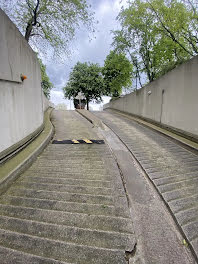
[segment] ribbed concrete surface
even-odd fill
[[[132,224],[130,217],[125,194],[119,172],[109,150],[106,145],[87,144],[71,145],[56,145],[50,144],[31,167],[17,180],[5,194],[0,197],[0,264],[29,263],[67,263],[86,264],[90,263],[103,264],[107,263],[117,264],[128,263],[125,251],[132,251],[135,243]],[[98,139],[89,122],[73,111],[54,111],[53,120],[56,130],[55,139]]]
[[[107,111],[103,112],[95,112],[96,115],[104,121],[107,125],[113,129],[134,155],[140,163],[161,194],[168,205],[191,245],[196,255],[198,256],[198,156],[176,144],[162,135],[150,129],[145,127],[118,113],[111,111]]]

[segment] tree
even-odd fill
[[[49,100],[50,96],[50,91],[53,87],[53,85],[50,81],[48,76],[46,72],[46,66],[43,64],[41,59],[38,59],[40,64],[41,74],[41,86],[43,91],[45,95]]]
[[[113,97],[117,97],[121,94],[122,90],[123,87],[127,88],[131,86],[132,84],[131,80],[132,78],[132,65],[130,62],[123,53],[117,53],[114,51],[110,51],[110,53],[106,58],[102,71],[104,78],[105,87],[106,93],[107,95],[111,95]]]
[[[188,54],[191,56],[198,54],[198,49],[194,40],[190,37],[192,33],[194,34],[192,30],[192,23],[194,15],[192,11],[188,9],[186,5],[180,1],[176,0],[170,0],[172,1],[164,0],[147,0],[150,9],[153,13],[157,19],[158,23],[158,28],[168,37]]]
[[[179,64],[189,59],[192,55],[196,54],[196,36],[195,24],[196,18],[192,25],[192,10],[178,0],[150,0],[142,1],[138,0],[128,1],[128,5],[126,8],[122,8],[117,18],[121,25],[121,30],[113,31],[114,36],[112,45],[117,52],[125,52],[130,58],[134,66],[134,75],[136,79],[136,89],[137,87],[137,79],[142,87],[141,75],[150,82],[156,79]],[[184,0],[188,2],[193,0]]]
[[[153,18],[153,14],[148,12],[148,4],[142,1],[138,0],[133,2],[134,3],[128,7],[130,8],[123,9],[120,13],[118,18],[121,23],[122,27],[122,31],[123,31],[131,50],[130,55],[132,57],[132,61],[136,62],[137,58],[137,53],[139,58],[139,63],[141,63],[141,67],[147,75],[147,77],[151,82],[155,77],[155,69],[154,64],[152,60],[153,58],[152,53],[154,40],[153,29],[154,20]]]
[[[67,84],[63,89],[64,94],[65,98],[75,98],[79,92],[83,93],[86,99],[87,106],[87,110],[89,110],[89,102],[93,100],[95,100],[98,102],[102,101],[102,96],[104,93],[104,85],[103,78],[101,72],[101,68],[98,64],[90,63],[86,63],[88,62],[82,63],[78,62],[74,67],[71,73],[70,74],[69,80]]]
[[[133,65],[133,72],[132,76],[135,76],[135,83],[136,83],[135,87],[137,90],[137,82],[138,80],[141,88],[142,86],[141,75],[142,71],[140,67],[141,67],[137,57],[138,55],[138,54],[135,49],[132,48],[132,40],[130,40],[130,36],[123,30],[117,30],[112,32],[114,34],[112,46],[114,47],[115,51],[121,53],[123,52],[129,56]]]
[[[40,50],[44,51],[48,45],[52,47],[56,55],[62,54],[68,51],[69,41],[74,37],[76,29],[80,27],[84,23],[90,30],[92,26],[93,14],[89,10],[89,6],[87,5],[86,0],[61,0],[57,1],[51,0],[16,0],[16,5],[14,0],[7,2],[9,0],[0,0],[5,3],[2,5],[5,11],[9,10],[9,14],[24,35],[26,40],[35,46]]]
[[[152,10],[155,15],[158,22],[158,28],[181,49],[183,53],[183,57],[188,56],[188,58],[198,54],[198,11],[197,13],[198,7],[196,1],[192,0],[170,0],[172,1],[166,0],[148,0],[150,10]]]

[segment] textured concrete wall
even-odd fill
[[[198,55],[192,59],[174,69],[157,80],[130,94],[109,103],[104,106],[104,108],[111,108],[137,115],[142,117],[151,119],[179,130],[198,136],[198,124],[197,120],[198,112]]]
[[[41,81],[40,68],[36,56],[24,38],[15,26],[9,19],[1,9],[0,12],[0,128],[1,126],[0,135],[0,153],[23,139],[33,132],[43,124],[43,105],[42,92],[40,83]],[[27,79],[22,82],[20,76],[22,74],[26,75]]]
[[[43,111],[45,111],[50,107],[54,108],[54,106],[48,99],[43,92],[42,95],[43,99],[42,97],[43,103]]]

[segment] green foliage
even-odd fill
[[[137,87],[137,79],[142,87],[141,76],[146,76],[150,82],[156,79],[165,73],[198,53],[198,39],[197,35],[198,31],[198,23],[197,6],[190,0],[181,1],[179,0],[149,0],[145,1],[137,0],[128,1],[128,5],[126,8],[122,8],[117,19],[118,19],[121,25],[121,30],[113,31],[114,36],[112,45],[117,52],[125,52],[130,57],[134,67],[133,75],[136,79],[136,89]]]
[[[176,44],[187,54],[191,56],[198,54],[198,47],[196,47],[197,41],[197,35],[198,31],[197,30],[198,22],[195,18],[192,10],[188,4],[187,6],[184,2],[177,0],[170,0],[172,1],[164,0],[153,0],[149,2],[149,6],[150,10],[154,13],[158,23],[158,29],[162,31],[166,36]],[[194,37],[190,36],[193,33]],[[193,25],[195,26],[193,30]],[[196,27],[195,25],[196,21]]]
[[[68,52],[69,48],[69,43],[73,38],[75,34],[76,29],[84,24],[90,29],[92,28],[93,14],[89,11],[89,7],[86,2],[86,0],[61,0],[57,1],[53,0],[19,0],[15,1],[1,0],[5,4],[1,6],[5,8],[3,9],[8,12],[10,16],[14,21],[24,35],[27,41],[31,42],[32,46],[45,53],[48,48],[51,47],[54,49],[55,55],[58,55],[59,57]]]
[[[102,72],[103,73],[105,86],[106,94],[115,97],[119,96],[122,92],[123,87],[127,88],[131,86],[132,84],[131,80],[132,78],[132,65],[130,62],[123,53],[117,53],[114,51],[110,51],[110,53],[106,58]]]
[[[86,63],[88,62],[82,63],[78,62],[74,67],[71,73],[70,74],[69,80],[67,84],[63,89],[64,94],[65,98],[70,98],[68,99],[74,98],[77,96],[78,92],[82,92],[84,95],[86,99],[87,104],[87,108],[89,111],[89,102],[93,100],[97,100],[95,101],[98,102],[102,101],[102,98],[101,98],[104,93],[104,84],[101,72],[101,68],[98,64],[90,63]]]
[[[49,100],[50,96],[50,91],[53,87],[53,85],[50,81],[48,76],[46,72],[46,66],[43,64],[41,59],[39,59],[40,66],[41,72],[41,86],[43,91],[45,95]]]

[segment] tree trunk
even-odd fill
[[[26,28],[25,37],[25,38],[27,41],[28,42],[31,34],[32,28],[32,23],[30,22],[28,22],[28,24]]]
[[[87,110],[89,110],[89,101],[90,100],[86,99],[87,106]]]
[[[37,3],[35,9],[33,9],[33,11],[30,5],[29,2],[30,1],[26,1],[28,5],[29,9],[30,12],[32,10],[33,12],[32,16],[29,20],[27,25],[25,34],[25,38],[27,41],[28,42],[31,35],[31,34],[33,27],[37,25],[37,22],[40,26],[40,22],[39,24],[37,20],[38,14],[38,10],[40,2],[40,0],[37,0]]]

